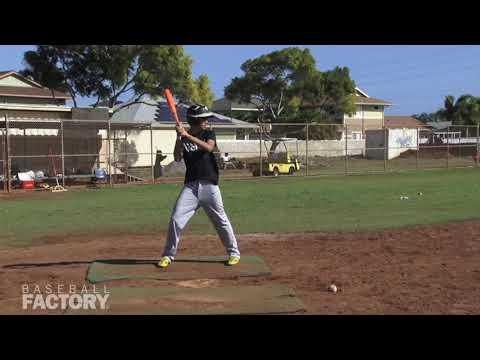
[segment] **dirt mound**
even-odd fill
[[[283,284],[291,287],[306,306],[309,314],[480,314],[480,221],[465,222],[380,231],[340,233],[255,234],[238,236],[240,248],[244,255],[257,255],[262,257],[274,273],[268,278],[244,278],[224,280],[180,281],[133,280],[115,282],[114,286],[173,286],[197,288],[240,285]],[[53,285],[61,284],[82,286],[86,283],[85,276],[90,262],[99,258],[139,258],[160,256],[165,241],[164,234],[126,234],[121,236],[94,236],[57,239],[53,243],[37,242],[34,247],[0,250],[0,313],[25,313],[21,308],[21,289],[22,284]],[[217,236],[184,236],[179,253],[183,255],[225,255]],[[332,281],[342,290],[335,294],[327,290]]]

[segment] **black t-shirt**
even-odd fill
[[[218,166],[213,153],[202,149],[196,144],[185,138],[182,138],[183,150],[183,158],[185,162],[186,168],[185,183],[198,180],[204,180],[209,181],[218,186],[219,172]],[[196,137],[205,142],[209,140],[214,140],[216,144],[216,136],[213,130],[204,130],[198,135]]]

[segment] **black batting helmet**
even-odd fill
[[[206,106],[198,104],[197,104],[190,106],[187,111],[187,121],[190,122],[198,121],[198,120],[207,118],[213,116],[213,113],[209,111],[209,110]]]

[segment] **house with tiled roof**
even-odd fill
[[[166,164],[173,161],[173,150],[176,139],[175,123],[173,119],[168,106],[166,100],[160,97],[154,99],[146,95],[141,98],[139,102],[128,102],[118,105],[112,109],[111,124],[117,128],[121,128],[123,123],[129,126],[136,124],[144,130],[129,133],[125,140],[138,154],[162,151],[167,157],[164,161]],[[214,112],[212,117],[208,119],[209,124],[215,131],[218,142],[229,141],[248,140],[250,135],[255,133],[258,129],[257,125],[219,114]],[[177,106],[177,111],[180,118],[187,128],[186,113],[189,105],[179,103]],[[149,157],[141,156],[130,167],[149,167],[151,162]],[[152,130],[152,137],[150,133],[150,126]]]
[[[411,116],[385,116],[384,120],[384,124],[385,128],[395,128],[416,129],[426,129],[430,127],[421,121]]]

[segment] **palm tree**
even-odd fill
[[[465,94],[458,98],[456,102],[457,122],[458,125],[475,125],[478,123],[478,119],[480,114],[480,99],[473,96],[469,94]]]
[[[444,102],[444,107],[438,111],[439,117],[447,121],[451,121],[455,125],[475,125],[480,123],[480,99],[470,94],[461,95],[455,102],[455,97],[451,95],[446,96]]]
[[[455,97],[451,95],[449,95],[445,97],[444,103],[444,107],[438,111],[438,116],[446,121],[450,121],[453,123],[456,117],[457,110],[456,108]]]

